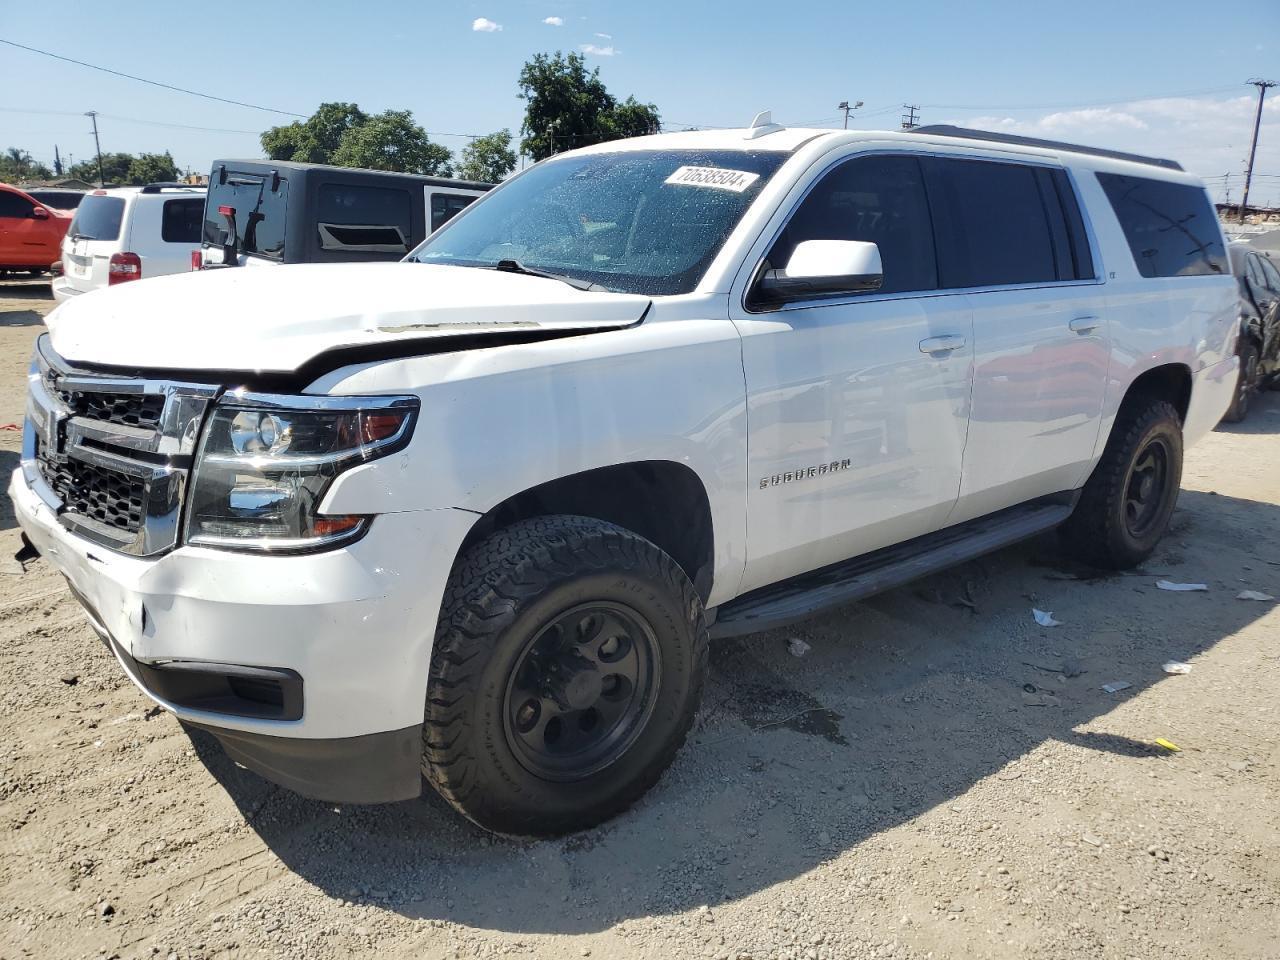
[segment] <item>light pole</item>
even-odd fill
[[[91,110],[84,114],[92,119],[98,170],[99,174],[99,187],[105,187],[101,152],[96,121],[97,112]]]
[[[851,112],[863,106],[864,102],[860,100],[851,105],[848,101],[843,101],[838,105],[838,109],[844,112],[844,129],[848,129],[848,124]]]

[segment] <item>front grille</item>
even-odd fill
[[[37,491],[68,529],[111,549],[140,556],[155,556],[176,546],[187,478],[205,411],[220,389],[215,385],[106,375],[69,364],[53,351],[47,333],[38,340],[23,444],[22,469]]]
[[[40,461],[41,470],[46,480],[62,502],[64,509],[126,533],[136,533],[143,524],[143,509],[146,486],[144,481],[100,466],[69,458],[59,463]]]
[[[102,392],[59,390],[57,396],[73,415],[114,424],[153,429],[158,428],[163,411],[165,399],[163,395],[151,394],[129,394]]]

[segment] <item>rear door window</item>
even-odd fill
[[[68,236],[74,239],[83,239],[101,241],[113,241],[119,238],[125,203],[122,197],[90,195],[81,202],[68,229]]]
[[[1057,197],[1051,194],[1052,180],[1030,165],[946,158],[926,158],[925,163],[931,205],[937,230],[938,262],[942,288],[960,288],[1049,282],[1075,278],[1075,269],[1064,245],[1070,244],[1066,221]]]
[[[319,187],[317,207],[317,224],[320,248],[326,251],[385,253],[407,253],[411,245],[411,197],[407,190],[391,188],[325,183]]]
[[[167,243],[197,244],[201,241],[205,203],[203,198],[192,197],[164,201],[162,213],[162,240]]]
[[[1218,220],[1203,187],[1127,175],[1098,173],[1097,177],[1120,223],[1140,275],[1147,278],[1221,274],[1229,272]]]
[[[474,196],[438,193],[432,193],[430,202],[431,218],[431,232],[437,230],[478,198]]]
[[[288,179],[280,178],[274,190],[272,176],[258,173],[243,173],[227,170],[225,182],[220,182],[216,169],[210,185],[205,205],[203,239],[208,244],[221,246],[234,241],[237,252],[278,260],[283,259],[288,205]],[[233,214],[232,218],[220,213],[220,208],[228,208]],[[235,237],[231,236],[230,223],[233,218],[235,226]]]
[[[881,256],[884,280],[876,294],[934,290],[938,287],[932,227],[920,164],[916,158],[901,156],[870,156],[849,159],[823,177],[799,206],[767,256],[770,268],[784,268],[799,242],[814,240],[856,240],[876,243]]]

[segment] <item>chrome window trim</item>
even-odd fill
[[[740,306],[748,316],[768,317],[800,310],[864,303],[1038,289],[1100,286],[1104,284],[1099,249],[1087,207],[1082,201],[1079,186],[1070,167],[1043,157],[1012,158],[1005,156],[991,156],[931,150],[873,146],[837,156],[826,163],[790,207],[770,236],[748,277],[739,297]],[[965,287],[950,287],[882,294],[870,293],[795,301],[767,309],[753,308],[749,303],[749,295],[759,280],[767,255],[798,210],[821,181],[840,164],[871,156],[908,156],[920,158],[941,158],[1021,165],[1065,172],[1070,182],[1085,227],[1095,274],[1093,278]]]

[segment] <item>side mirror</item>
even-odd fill
[[[776,304],[817,297],[867,292],[879,289],[883,281],[883,270],[878,246],[874,242],[842,240],[809,240],[797,244],[785,268],[770,270],[760,278],[758,288],[763,300]]]
[[[33,219],[42,220],[46,220],[50,218],[49,211],[43,207],[39,206],[34,206],[30,215]]]

